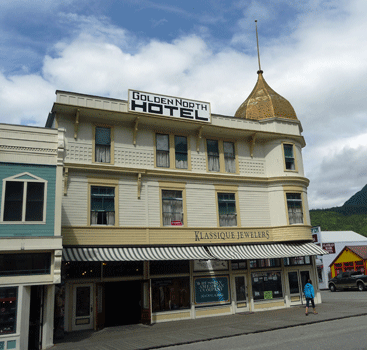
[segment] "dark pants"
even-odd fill
[[[314,309],[315,307],[314,299],[312,298],[306,298],[306,307],[309,307],[310,301],[312,306]]]

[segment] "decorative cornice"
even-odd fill
[[[57,154],[57,150],[56,149],[42,148],[25,147],[15,146],[4,145],[0,145],[0,150],[7,150],[17,152],[21,152],[38,153],[42,153]]]

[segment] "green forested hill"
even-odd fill
[[[354,231],[367,237],[367,185],[366,185],[349,199],[340,207],[336,207],[328,209],[311,210],[310,213],[312,226],[320,226],[322,231]]]
[[[322,231],[353,231],[363,235],[367,237],[367,214],[359,214],[345,215],[339,212],[333,211],[328,209],[324,210],[310,210],[311,224],[313,226],[320,226]]]

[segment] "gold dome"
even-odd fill
[[[262,75],[263,71],[259,70],[258,72],[258,80],[253,90],[249,96],[241,105],[237,110],[235,114],[236,118],[259,120],[277,117],[278,118],[297,120],[296,114],[292,106],[289,101],[282,97],[269,87]]]

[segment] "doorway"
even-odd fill
[[[28,350],[37,350],[41,349],[42,339],[42,334],[43,312],[43,306],[44,290],[43,286],[31,286],[30,305],[29,329],[28,338]]]
[[[105,326],[107,327],[140,323],[141,319],[141,281],[121,281],[119,282],[111,282],[105,283]]]
[[[237,275],[234,277],[235,285],[235,303],[236,313],[239,312],[244,312],[249,310],[248,297],[246,279],[245,275]]]
[[[73,309],[72,330],[81,330],[92,329],[94,328],[93,297],[93,284],[75,284],[73,287]]]
[[[302,304],[305,302],[305,297],[304,299],[303,293],[304,287],[310,277],[310,272],[307,270],[299,271],[301,270],[297,270],[293,271],[289,271],[288,274],[288,278],[290,294],[290,301],[291,305]]]

